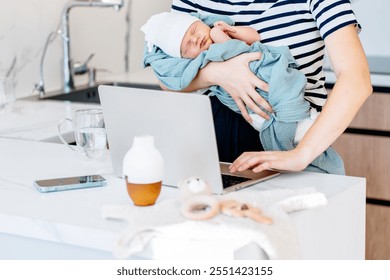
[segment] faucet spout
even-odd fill
[[[70,46],[69,25],[69,13],[72,8],[77,7],[96,7],[105,8],[109,7],[115,9],[115,11],[119,11],[124,5],[124,0],[105,0],[97,1],[87,0],[89,1],[74,0],[66,3],[62,11],[61,32],[62,41],[63,49],[63,92],[67,93],[74,89],[73,68],[73,62],[71,58]]]

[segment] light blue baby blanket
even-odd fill
[[[291,150],[295,147],[294,138],[297,126],[297,122],[309,117],[310,104],[304,99],[304,91],[306,83],[305,75],[296,69],[297,65],[288,48],[284,47],[273,47],[257,42],[249,46],[244,42],[233,39],[221,44],[212,44],[208,50],[203,52],[194,59],[174,58],[167,55],[155,45],[152,50],[145,48],[144,59],[144,67],[151,66],[161,83],[171,90],[178,91],[185,89],[197,75],[198,71],[210,62],[224,61],[241,54],[249,52],[262,52],[261,60],[253,61],[249,65],[252,72],[256,74],[259,78],[269,84],[269,92],[267,93],[259,89],[257,91],[272,107],[274,112],[270,115],[270,119],[263,123],[260,130],[260,139],[265,151],[273,151],[278,150],[282,151]],[[330,147],[314,160],[305,170],[310,171],[321,172],[335,174],[345,174],[343,162],[335,150]],[[212,86],[209,90],[225,105],[234,111],[240,113],[239,108],[231,97],[222,87]],[[221,18],[207,17],[200,18],[209,25]],[[229,23],[224,19],[228,24],[232,24],[231,19]],[[248,108],[249,114],[253,112]]]

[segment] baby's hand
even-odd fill
[[[234,33],[236,32],[234,28],[226,23],[227,22],[222,21],[218,21],[214,23],[214,27],[216,27],[220,29],[224,32],[229,32]]]

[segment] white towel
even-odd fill
[[[151,207],[137,207],[126,205],[108,205],[102,208],[102,217],[127,220],[129,225],[120,235],[114,249],[114,255],[118,258],[126,258],[144,251],[149,243],[154,240],[163,239],[168,240],[173,239],[178,246],[188,246],[188,250],[180,249],[180,258],[186,259],[225,258],[233,258],[235,251],[251,243],[257,244],[265,253],[269,259],[300,259],[299,244],[297,234],[291,219],[289,212],[309,209],[325,205],[327,201],[323,194],[314,192],[313,189],[298,190],[279,189],[263,191],[240,191],[218,197],[218,199],[234,199],[261,208],[264,215],[271,217],[274,221],[272,225],[267,225],[256,222],[248,218],[236,218],[220,214],[210,220],[202,221],[193,221],[185,219],[180,213],[180,203],[178,199],[164,200]],[[154,259],[173,259],[178,257],[176,248],[164,248],[164,242],[156,243],[160,245],[153,254]],[[204,252],[205,245],[210,247],[212,251]]]

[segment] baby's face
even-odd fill
[[[201,21],[196,21],[189,27],[184,36],[180,46],[181,54],[182,58],[190,58],[192,59],[196,57],[203,51],[208,49],[213,42],[210,37],[210,27]]]

